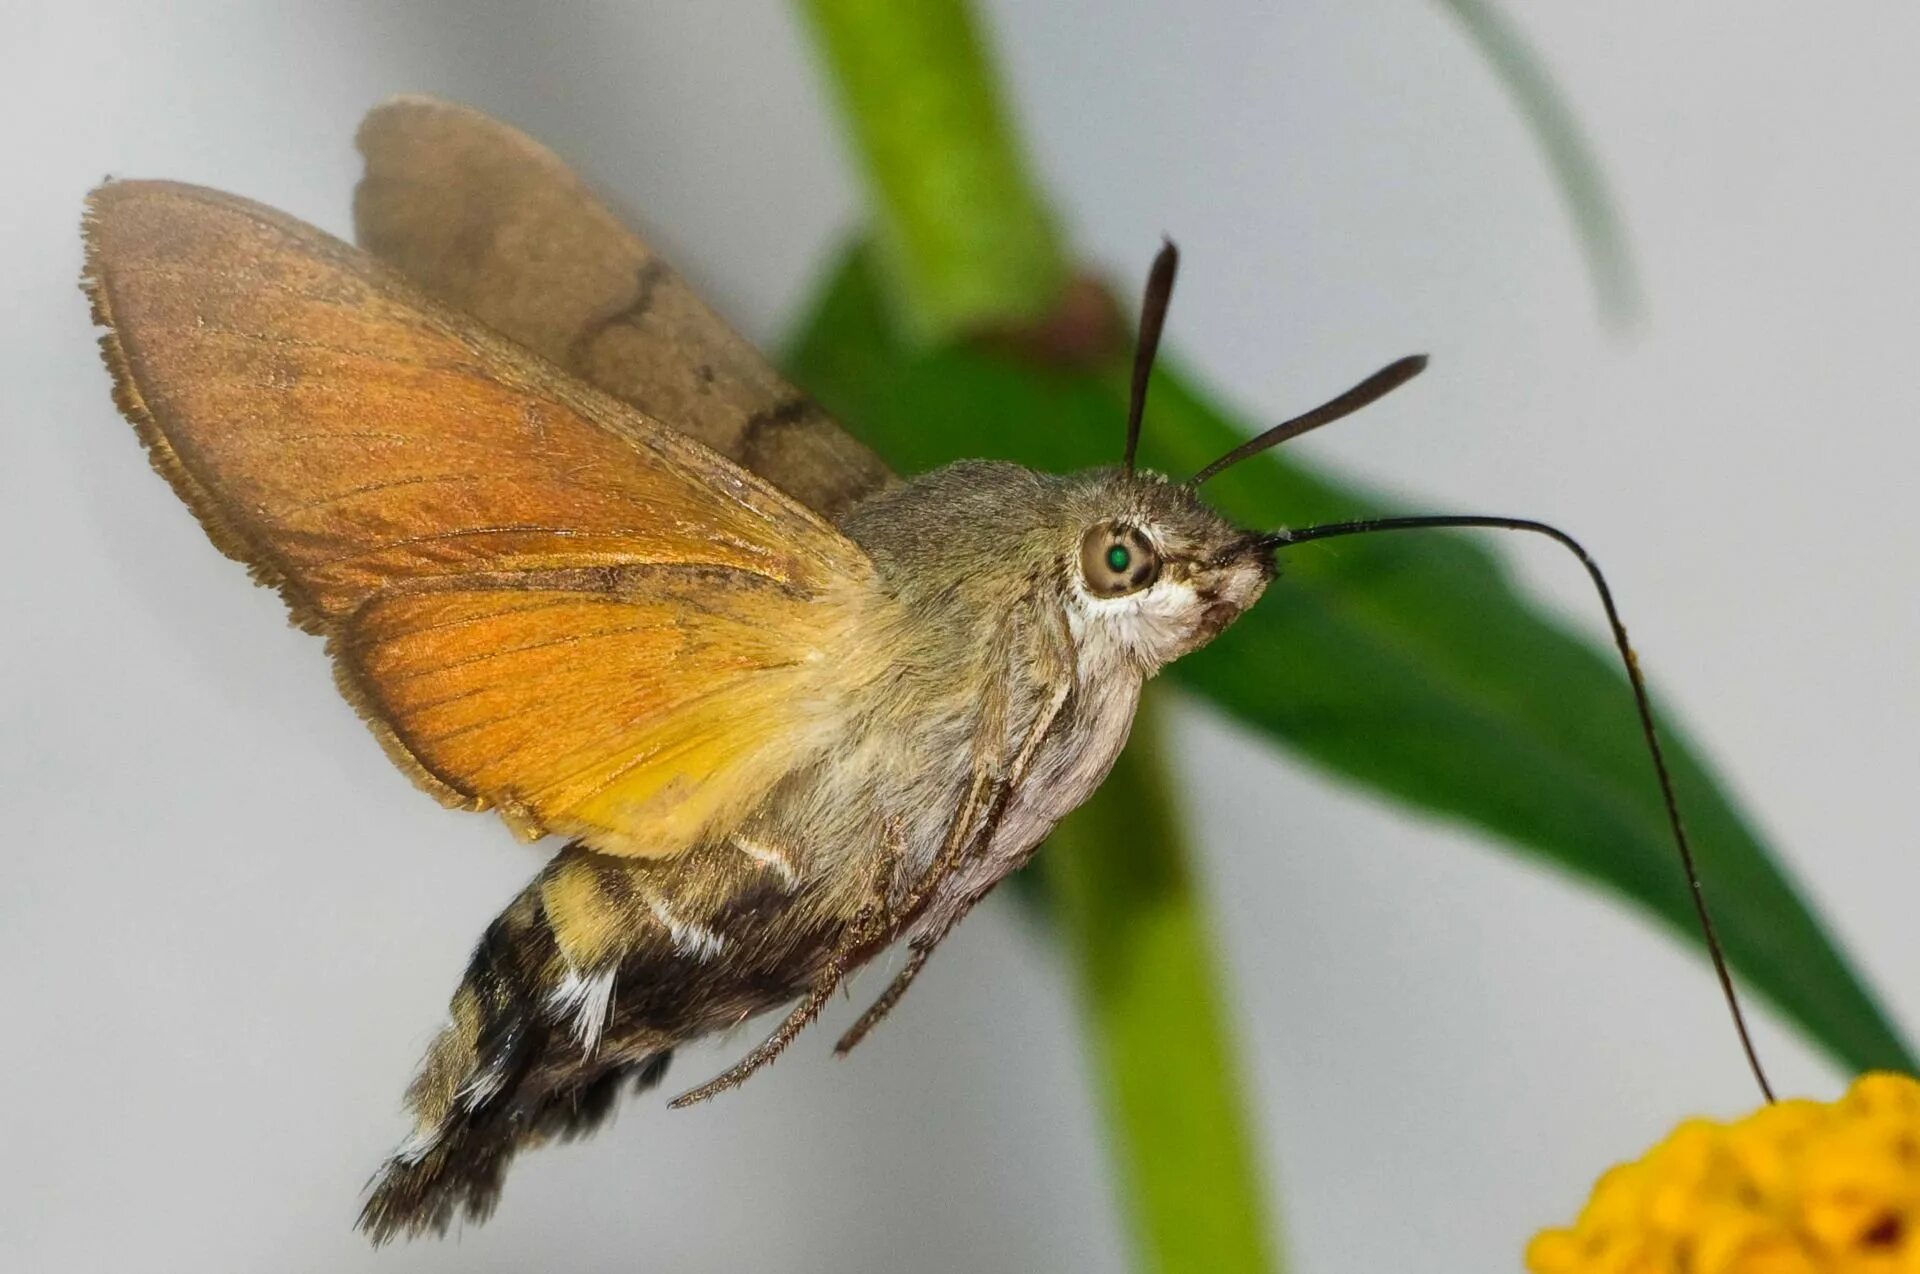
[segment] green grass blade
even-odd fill
[[[1546,65],[1517,28],[1491,0],[1439,0],[1460,25],[1502,82],[1537,141],[1574,223],[1601,315],[1611,324],[1624,327],[1640,315],[1643,300],[1624,229],[1599,164],[1577,120]]]
[[[1414,806],[1473,824],[1528,853],[1557,863],[1651,911],[1687,941],[1699,940],[1625,684],[1608,653],[1525,603],[1482,543],[1437,533],[1342,540],[1338,551],[1294,549],[1264,601],[1206,650],[1173,665],[1170,675],[1235,716],[1333,771]],[[920,471],[962,456],[994,456],[1055,470],[1112,462],[1122,441],[1124,369],[1089,376],[1052,372],[970,348],[918,349],[891,328],[864,254],[853,255],[823,295],[789,364],[797,379],[905,472]],[[1847,1067],[1914,1069],[1912,1054],[1761,841],[1669,721],[1671,759],[1711,903],[1732,963],[1745,978]],[[1294,524],[1397,511],[1392,505],[1270,456],[1239,466],[1208,486],[1210,499],[1248,526]],[[1247,434],[1170,370],[1157,380],[1150,452],[1175,472],[1189,472]]]

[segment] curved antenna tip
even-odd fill
[[[1228,452],[1203,468],[1186,481],[1185,486],[1193,490],[1224,470],[1252,456],[1351,414],[1384,396],[1421,373],[1429,362],[1427,354],[1417,354],[1401,358],[1381,369],[1347,391],[1309,411],[1273,427]]]

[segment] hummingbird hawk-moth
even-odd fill
[[[693,1102],[739,1083],[778,1054],[852,972],[900,939],[910,950],[901,972],[838,1045],[849,1050],[895,1005],[943,936],[1101,782],[1125,741],[1144,680],[1230,625],[1269,585],[1277,547],[1335,535],[1445,524],[1554,531],[1510,518],[1405,519],[1265,533],[1235,527],[1200,501],[1197,486],[1224,466],[1360,407],[1420,371],[1405,358],[1325,406],[1267,432],[1182,483],[1134,467],[1133,451],[1176,258],[1164,248],[1146,288],[1123,464],[1064,476],[976,460],[903,481],[770,368],[552,154],[512,128],[459,106],[411,97],[380,106],[363,123],[354,248],[270,209],[215,191],[164,182],[108,182],[87,200],[85,281],[120,409],[216,545],[282,594],[297,625],[324,638],[340,688],[402,771],[448,807],[496,811],[522,838],[563,837],[564,846],[483,933],[408,1096],[414,1128],[374,1181],[359,1223],[377,1241],[488,1215],[520,1147],[592,1131],[627,1090],[655,1086],[680,1044],[798,1001],[776,1030],[733,1068],[675,1100]]]

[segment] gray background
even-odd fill
[[[10,173],[0,207],[6,622],[0,629],[0,780],[9,853],[0,904],[0,1266],[10,1270],[1116,1270],[1125,1254],[1063,971],[1045,939],[1004,903],[971,921],[889,1027],[848,1064],[830,1061],[825,1030],[741,1093],[686,1115],[644,1101],[593,1142],[521,1161],[492,1225],[374,1255],[349,1230],[359,1184],[402,1130],[397,1099],[479,929],[536,864],[495,822],[443,813],[392,770],[333,691],[319,650],[207,545],[112,412],[75,282],[79,198],[103,174],[172,176],[236,190],[343,231],[359,113],[390,91],[433,91],[475,103],[541,136],[621,201],[753,337],[772,340],[860,199],[790,12],[777,3],[596,6],[6,4],[0,112]],[[1021,114],[1064,216],[1092,260],[1132,285],[1165,228],[1187,249],[1170,341],[1251,419],[1297,411],[1394,355],[1427,348],[1435,366],[1413,389],[1300,449],[1428,506],[1546,515],[1586,535],[1611,569],[1652,673],[1906,1022],[1920,1025],[1913,792],[1920,708],[1915,340],[1920,333],[1920,187],[1912,154],[1920,9],[1742,0],[1532,7],[1526,25],[1563,78],[1622,196],[1652,299],[1649,323],[1624,342],[1597,327],[1567,220],[1509,101],[1433,3],[1002,4],[989,4]],[[1176,728],[1277,1204],[1301,1270],[1507,1269],[1534,1225],[1570,1216],[1596,1172],[1691,1111],[1734,1113],[1752,1100],[1706,970],[1638,917],[1464,831],[1383,808],[1191,707]],[[1831,1096],[1843,1078],[1768,1020],[1760,1036],[1785,1090]],[[1573,566],[1539,547],[1513,554],[1518,570],[1593,632],[1598,622]],[[687,1054],[675,1078],[698,1079],[742,1044]]]

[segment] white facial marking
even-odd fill
[[[676,950],[700,960],[711,959],[725,949],[725,938],[697,922],[688,921],[676,916],[664,902],[656,899],[648,902],[650,913],[667,929]]]
[[[1199,603],[1193,587],[1187,581],[1162,578],[1141,591],[1107,599],[1088,593],[1078,580],[1068,612],[1069,627],[1076,644],[1096,661],[1123,652],[1156,668],[1174,656],[1188,638]]]
[[[561,982],[549,995],[549,1005],[557,1011],[573,1015],[572,1032],[582,1047],[583,1053],[590,1056],[595,1050],[612,1011],[614,990],[617,967],[611,966],[593,975],[584,975],[570,968]]]
[[[736,832],[731,838],[732,843],[741,853],[778,875],[789,891],[798,885],[798,876],[790,860],[782,851],[767,843]]]

